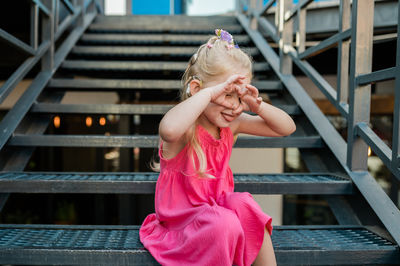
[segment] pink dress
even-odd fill
[[[188,144],[183,148],[178,155],[171,159],[165,159],[159,151],[161,171],[156,185],[155,204],[156,213],[150,214],[145,220],[140,230],[140,239],[144,246],[160,264],[168,266],[174,265],[185,266],[192,265],[203,266],[210,265],[214,266],[251,265],[257,256],[263,241],[265,226],[270,234],[272,233],[271,218],[265,214],[249,193],[243,193],[233,192],[234,184],[232,172],[228,164],[231,154],[233,143],[233,136],[230,128],[222,128],[220,132],[220,139],[216,139],[212,136],[203,127],[198,126],[196,132],[206,156],[209,171],[216,179],[197,177],[192,161],[188,155]]]

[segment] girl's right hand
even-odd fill
[[[230,109],[234,108],[233,103],[229,100],[227,99],[227,95],[236,91],[240,90],[240,84],[243,84],[243,81],[246,77],[242,75],[232,75],[224,82],[214,86],[208,88],[210,91],[211,99],[210,101],[214,103],[225,107]]]

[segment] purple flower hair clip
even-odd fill
[[[240,48],[239,47],[236,43],[235,45],[232,35],[228,32],[222,29],[215,29],[215,33],[217,37],[221,40],[228,42],[228,44],[227,49],[229,50],[234,47],[236,48]]]

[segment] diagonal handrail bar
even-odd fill
[[[25,60],[18,68],[6,81],[0,89],[0,103],[2,103],[16,86],[25,76],[37,63],[42,57],[49,48],[50,46],[50,41],[46,41],[41,44],[36,53],[36,55]]]
[[[298,54],[297,57],[302,60],[302,59],[306,59],[312,57],[329,49],[333,47],[337,46],[338,42],[341,41],[349,39],[351,35],[351,30],[347,30],[342,32],[341,32],[334,35],[322,41],[318,44],[305,50],[304,52]]]
[[[75,13],[75,9],[73,5],[71,4],[69,0],[62,0],[63,3],[71,14]]]
[[[302,9],[304,9],[313,2],[315,1],[313,0],[303,0],[300,2],[295,6],[288,12],[285,13],[285,18],[284,16],[285,21],[289,21],[291,19]]]
[[[17,38],[0,28],[0,38],[2,39],[13,46],[14,47],[27,54],[31,56],[34,55],[35,55],[35,51],[34,48],[33,48]]]
[[[260,16],[261,16],[265,15],[268,11],[273,5],[274,3],[275,5],[276,0],[269,0],[263,7],[259,13],[257,14]]]
[[[32,0],[32,2],[34,2],[47,17],[50,17],[51,15],[51,11],[40,1],[42,0]]]

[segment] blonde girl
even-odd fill
[[[159,153],[160,159],[160,174],[156,185],[155,206],[156,212],[146,218],[140,230],[140,240],[157,261],[163,265],[253,265],[276,265],[275,257],[270,236],[272,232],[271,217],[264,213],[249,193],[234,192],[233,175],[228,163],[236,136],[241,133],[263,136],[285,136],[295,131],[295,125],[292,119],[283,111],[265,102],[259,97],[257,88],[250,84],[252,76],[252,63],[249,57],[235,45],[232,36],[226,31],[216,29],[216,35],[203,44],[191,58],[183,78],[182,101],[165,114],[159,125],[160,143]],[[255,115],[246,114],[242,111],[252,111]]]

